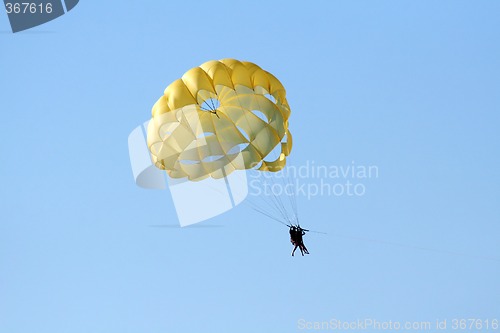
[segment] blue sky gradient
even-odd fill
[[[12,35],[6,14],[0,14],[1,139],[0,264],[0,333],[113,332],[300,332],[298,320],[319,321],[371,318],[381,321],[431,321],[458,318],[500,319],[500,172],[500,86],[499,1],[424,1],[224,2],[102,2],[82,1],[71,12],[45,25]],[[242,205],[207,222],[207,228],[157,228],[150,225],[177,223],[169,191],[145,191],[134,185],[127,148],[129,132],[150,117],[151,108],[166,86],[189,69],[209,60],[227,57],[251,61],[276,75],[286,87],[292,114],[289,125],[295,140],[291,160],[297,167],[311,160],[318,165],[377,165],[379,177],[363,180],[365,196],[334,196],[298,197],[299,213],[303,225],[328,234],[307,234],[305,241],[312,255],[292,258],[287,229]]]

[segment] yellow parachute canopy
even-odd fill
[[[225,59],[218,61],[210,61],[189,70],[179,79],[170,84],[153,107],[147,133],[147,143],[156,167],[166,171],[171,178],[186,178],[196,181],[209,177],[222,178],[234,171],[255,168],[259,170],[276,172],[283,169],[292,147],[292,139],[288,127],[288,120],[291,111],[286,99],[286,91],[278,79],[255,64],[231,59]],[[278,144],[282,145],[279,156],[270,161],[264,160]]]

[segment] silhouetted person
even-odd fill
[[[290,240],[294,248],[291,255],[294,256],[294,254],[297,248],[299,248],[301,252],[301,253],[303,257],[304,253],[309,254],[309,253],[303,242],[303,236],[307,230],[303,229],[298,226],[290,226],[290,231],[289,229],[290,236]]]
[[[292,244],[293,246],[294,244],[294,248],[291,254],[293,257],[294,255],[294,253],[299,245],[297,229],[295,226],[290,226],[289,232],[290,234],[290,240]]]
[[[303,242],[303,236],[305,235],[306,231],[308,231],[310,230],[302,229],[299,225],[296,229],[298,244],[299,242],[299,248],[301,251],[302,255],[304,255],[304,253],[309,254],[309,253]]]

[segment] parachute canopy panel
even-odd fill
[[[278,79],[255,64],[231,59],[224,59],[219,61],[209,61],[188,71],[179,79],[170,84],[153,107],[151,120],[147,130],[147,144],[156,167],[166,171],[171,178],[187,178],[196,181],[211,177],[216,179],[224,177],[235,170],[243,170],[257,167],[264,171],[279,171],[284,167],[292,146],[291,135],[288,128],[288,120],[291,111],[286,99],[286,91]],[[279,144],[282,152],[268,161],[268,156]]]

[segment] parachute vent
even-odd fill
[[[218,99],[214,98],[209,98],[202,103],[200,108],[204,111],[215,112],[220,106],[220,102]]]

